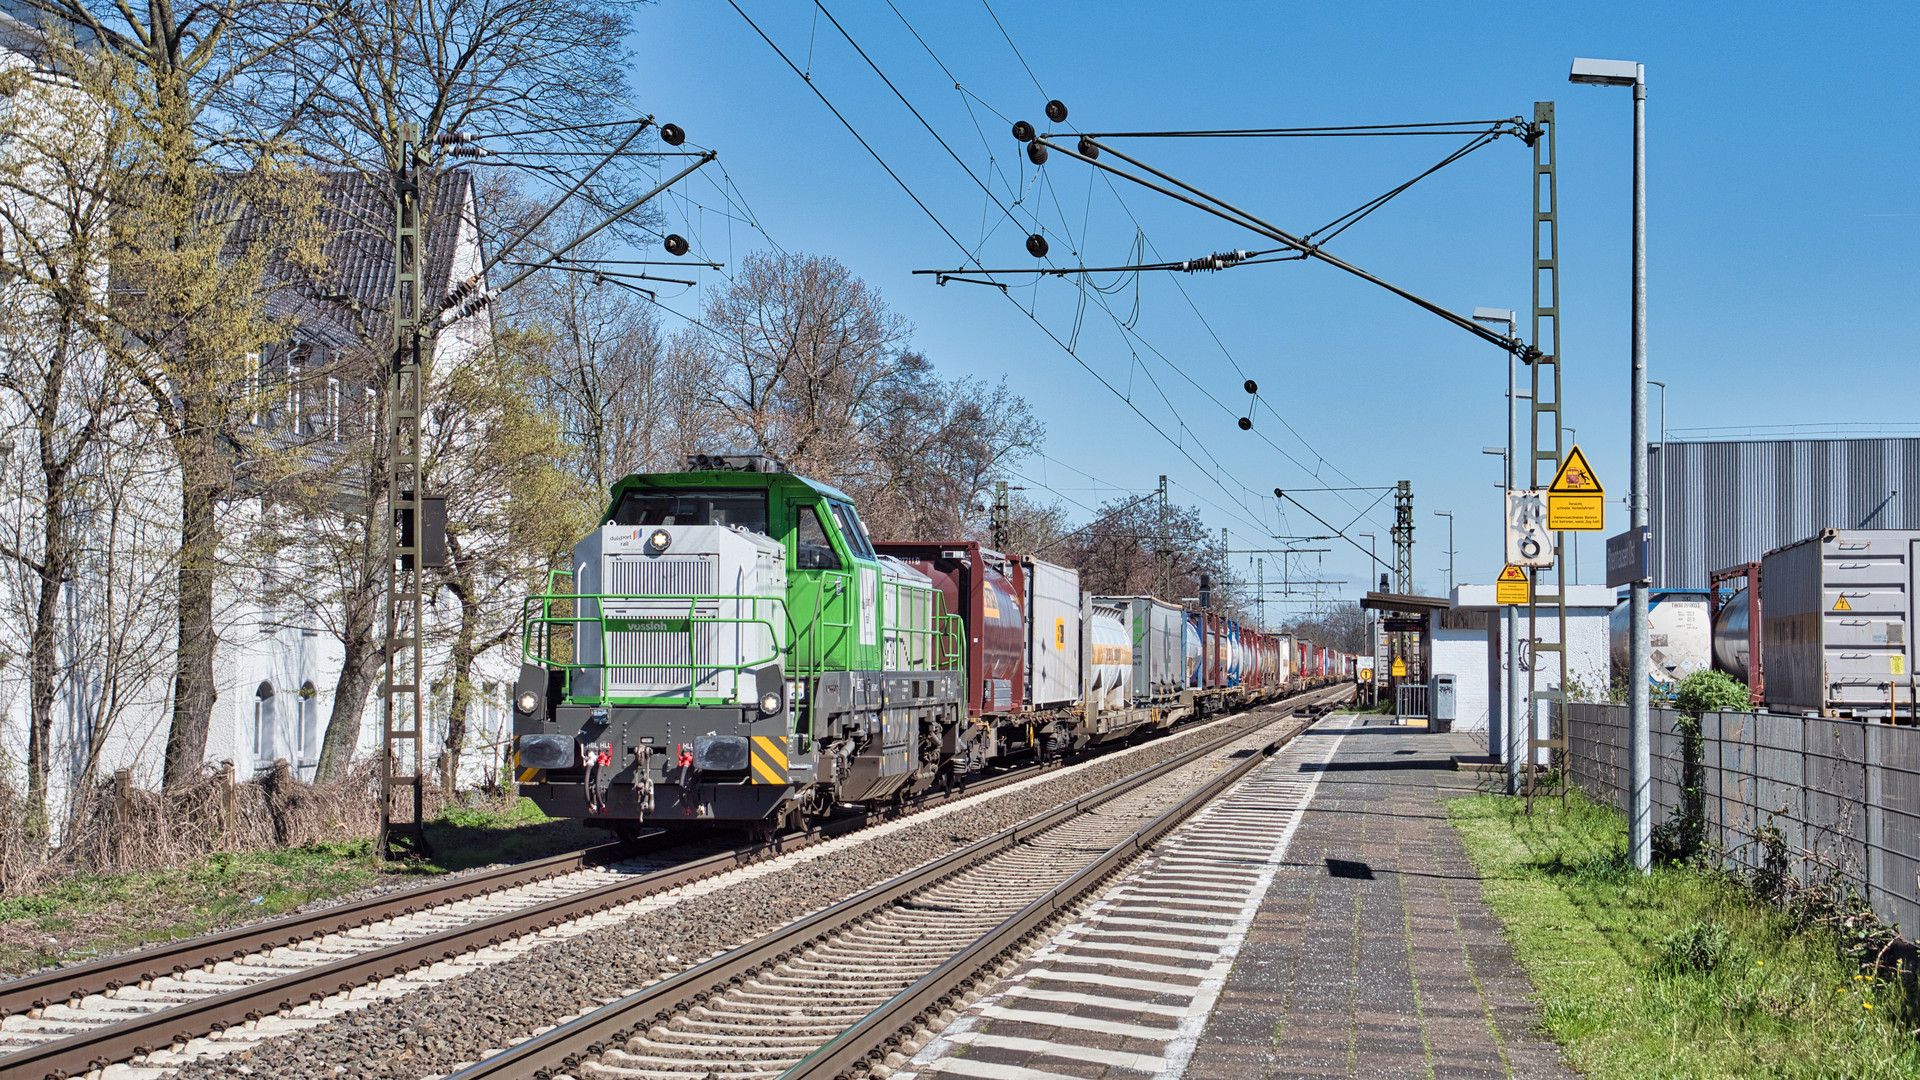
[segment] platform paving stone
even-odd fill
[[[1313,1077],[1539,1078],[1573,1080],[1555,1044],[1541,1032],[1531,985],[1511,953],[1500,924],[1484,903],[1478,879],[1441,801],[1476,791],[1482,775],[1451,770],[1451,757],[1484,752],[1484,733],[1436,734],[1396,727],[1385,717],[1335,717],[1314,730],[1350,729],[1333,759],[1327,763],[1279,874],[1264,899],[1183,1073],[1194,1080]]]

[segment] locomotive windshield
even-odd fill
[[[667,525],[710,525],[735,526],[761,534],[768,534],[768,497],[765,491],[731,489],[709,492],[678,490],[629,490],[623,495],[612,516],[610,524],[634,526]]]

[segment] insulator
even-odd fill
[[[685,255],[689,250],[689,243],[685,238],[677,234],[668,234],[664,239],[664,247],[667,252],[676,257]]]
[[[435,135],[433,141],[434,145],[449,146],[474,143],[478,138],[478,134],[470,132],[440,132]]]
[[[1067,106],[1062,102],[1056,99],[1048,102],[1045,108],[1046,114],[1050,120],[1056,123],[1063,122],[1068,116]]]
[[[1012,129],[1013,136],[1020,142],[1030,142],[1035,136],[1035,129],[1029,122],[1022,120],[1014,123]]]
[[[437,321],[439,326],[443,328],[486,309],[498,295],[498,290],[489,290],[469,297],[457,305],[442,312]]]
[[[1036,233],[1030,235],[1026,241],[1026,248],[1034,258],[1044,258],[1048,251],[1048,243],[1043,235]]]
[[[488,156],[492,153],[489,149],[476,145],[459,145],[452,148],[449,152],[449,156],[456,158],[475,159]]]
[[[1027,155],[1034,164],[1043,164],[1048,158],[1048,148],[1038,140],[1027,143]]]
[[[1244,383],[1244,388],[1247,393],[1252,394],[1257,394],[1258,390],[1257,383],[1251,379],[1247,379]]]
[[[1090,138],[1083,136],[1079,139],[1078,151],[1082,156],[1090,159],[1097,158],[1099,153],[1099,149]]]
[[[464,302],[477,291],[481,283],[480,275],[474,275],[460,282],[441,299],[438,310],[444,311]]]
[[[1244,250],[1235,250],[1224,252],[1217,252],[1205,257],[1184,261],[1177,268],[1186,272],[1213,271],[1233,266],[1245,259],[1252,257],[1252,253]]]
[[[680,146],[686,138],[684,130],[675,124],[669,123],[661,126],[660,131],[660,137],[662,141],[671,146]]]
[[[1242,431],[1251,430],[1253,425],[1251,419],[1247,417],[1243,417],[1238,420],[1238,425]]]

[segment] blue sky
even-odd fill
[[[1567,84],[1574,55],[1642,60],[1649,74],[1650,374],[1668,384],[1670,429],[1914,423],[1917,235],[1916,12],[1911,5],[993,3],[832,0],[825,6],[738,0],[959,241],[989,267],[1032,266],[1022,240],[1038,214],[1059,265],[1128,263],[1139,234],[1164,259],[1267,245],[1250,233],[1059,156],[1035,170],[1007,131],[1009,118],[1042,123],[1048,97],[1069,105],[1067,128],[1094,131],[1447,121],[1529,115],[1537,99],[1558,103],[1567,418],[1613,497],[1626,495],[1630,92]],[[1365,512],[1375,493],[1303,490],[1414,484],[1417,584],[1444,588],[1446,523],[1434,510],[1456,512],[1459,581],[1490,581],[1500,567],[1498,463],[1479,448],[1504,442],[1504,360],[1494,348],[1391,295],[1321,264],[1290,262],[1207,275],[1151,274],[1087,301],[1074,281],[1013,276],[1010,293],[911,275],[970,261],[728,3],[665,0],[638,12],[633,42],[636,107],[682,125],[695,143],[716,148],[730,184],[700,181],[664,209],[711,257],[730,262],[768,242],[741,219],[740,199],[780,248],[832,255],[880,288],[942,371],[1011,379],[1049,428],[1045,454],[1020,466],[1035,496],[1061,499],[1073,513],[1170,476],[1176,501],[1198,506],[1238,549],[1280,547],[1266,536],[1327,532],[1270,491],[1287,487],[1325,519],[1388,539],[1390,501]],[[1450,308],[1527,307],[1529,150],[1505,138],[1431,177],[1329,244],[1329,251]],[[1132,142],[1150,162],[1299,234],[1426,169],[1464,138]],[[1335,540],[1329,553],[1297,556],[1291,576],[1343,579],[1325,595],[1354,598],[1364,586],[1368,559]],[[830,13],[950,147],[957,163],[822,13]],[[1600,580],[1602,542],[1590,533],[1581,547],[1582,580]],[[1265,406],[1242,433],[1243,377],[1258,381]],[[1626,527],[1625,505],[1614,503],[1608,532]],[[693,313],[697,293],[661,298]],[[1019,222],[989,202],[976,175]]]

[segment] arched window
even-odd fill
[[[272,761],[273,756],[274,690],[270,682],[264,681],[257,686],[254,713],[253,742],[253,757],[256,763]]]
[[[321,740],[316,687],[312,681],[306,681],[300,690],[297,761],[297,767],[318,764]]]

